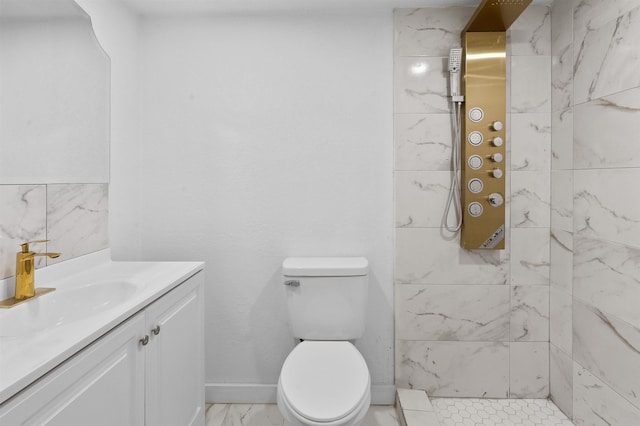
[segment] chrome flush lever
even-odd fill
[[[300,281],[298,280],[288,280],[284,282],[284,285],[294,287],[299,287],[300,285]]]

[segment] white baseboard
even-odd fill
[[[222,384],[210,383],[206,384],[205,399],[207,403],[267,403],[276,404],[276,397],[277,385],[251,384]],[[377,405],[393,405],[395,401],[395,394],[396,390],[394,385],[372,385],[372,404]]]
[[[224,383],[222,384],[210,383],[205,385],[205,399],[207,403],[276,403],[276,399],[277,385],[251,384],[232,384]]]

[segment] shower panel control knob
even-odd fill
[[[468,183],[468,186],[469,190],[473,193],[477,193],[481,192],[484,186],[482,181],[480,179],[474,178],[475,179],[471,179]]]
[[[503,177],[503,173],[501,169],[497,168],[496,168],[492,170],[491,173],[494,178],[501,178]]]
[[[488,200],[489,204],[494,207],[498,207],[504,203],[504,199],[501,194],[497,193],[493,193],[489,195]]]
[[[498,147],[502,146],[504,142],[502,138],[500,137],[496,137],[494,138],[493,138],[492,142],[494,146]]]
[[[472,131],[468,136],[468,140],[471,145],[477,146],[479,145],[483,142],[484,138],[481,132],[476,131]]]
[[[472,156],[468,158],[468,164],[472,169],[477,170],[481,168],[484,162],[484,160],[478,155],[472,155]]]
[[[495,131],[499,131],[502,130],[503,126],[503,123],[499,121],[494,121],[492,125],[492,129]]]
[[[470,109],[468,115],[469,115],[469,119],[474,122],[478,122],[482,120],[484,117],[484,112],[481,108],[477,107],[475,107]]]
[[[500,153],[496,153],[491,156],[491,160],[497,163],[502,162],[503,160],[503,155]]]
[[[468,213],[473,217],[479,217],[483,212],[483,207],[480,203],[476,202],[473,202],[469,204],[468,209]]]

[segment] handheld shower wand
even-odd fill
[[[461,93],[460,85],[460,81],[461,77],[460,75],[462,58],[462,48],[451,48],[450,51],[449,61],[450,85],[452,101],[455,102],[463,102],[463,97]]]
[[[461,93],[460,83],[461,79],[462,48],[452,48],[450,51],[449,61],[450,83],[451,96],[453,105],[453,120],[452,167],[451,185],[446,206],[442,220],[444,228],[453,233],[457,233],[460,230],[462,222],[462,210],[460,200],[460,184],[458,176],[460,165],[460,160],[461,118],[461,105],[464,101],[464,97]],[[453,205],[455,217],[455,224],[450,226],[448,218],[450,210]]]

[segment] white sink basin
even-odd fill
[[[0,337],[16,337],[45,332],[55,327],[62,326],[80,320],[85,319],[89,316],[105,311],[132,297],[139,288],[134,282],[122,280],[123,281],[104,281],[76,287],[59,289],[24,303],[11,309],[11,321],[0,321]]]

